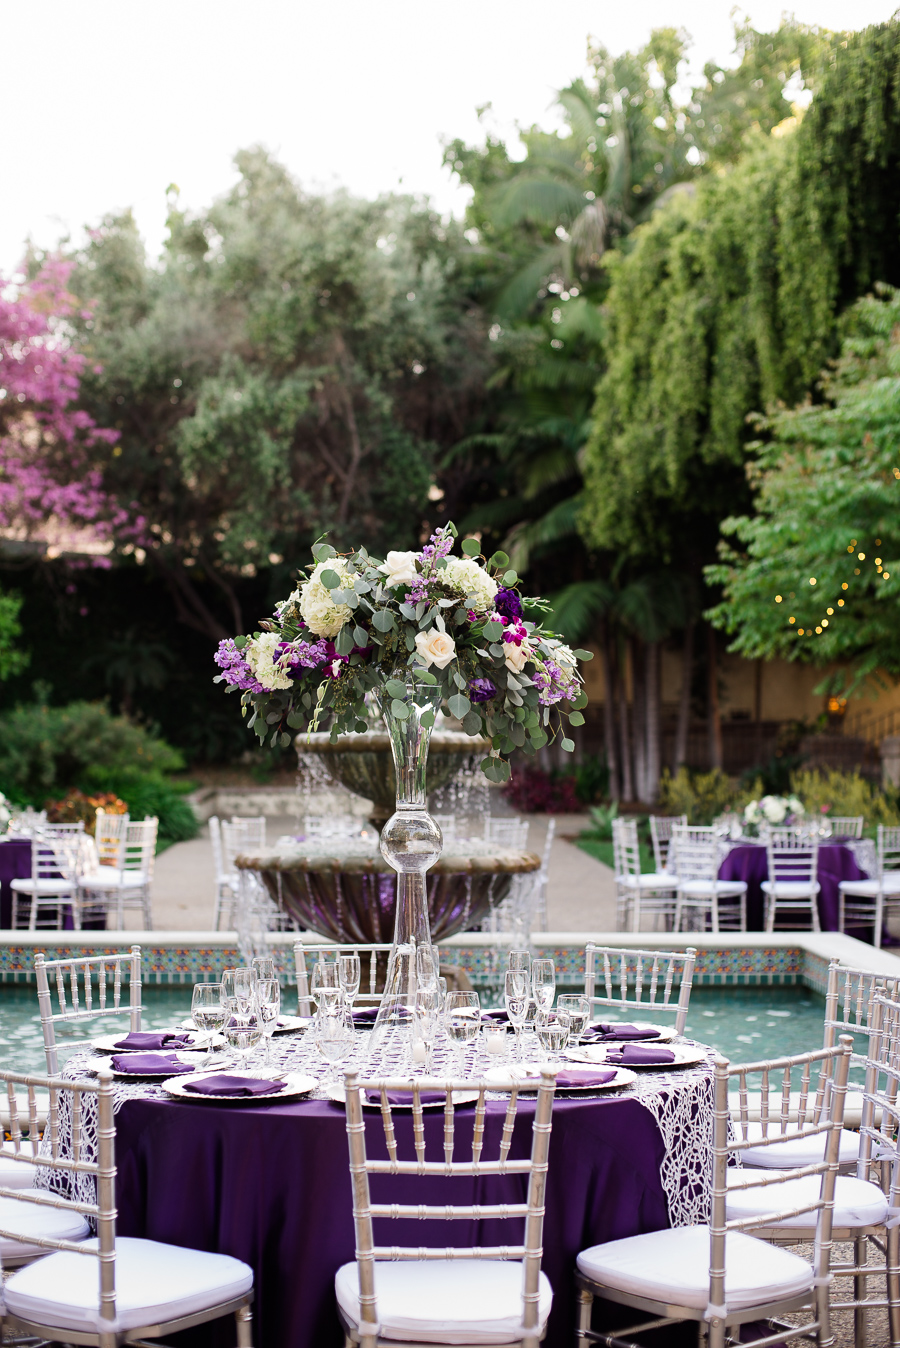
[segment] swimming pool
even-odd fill
[[[805,1052],[822,1045],[825,998],[802,986],[782,987],[694,987],[686,1030],[688,1036],[712,1045],[734,1062]],[[34,986],[20,985],[0,987],[0,1067],[20,1071],[45,1071],[42,1037]],[[190,1013],[191,986],[143,986],[143,1024],[145,1028],[170,1028]],[[108,1018],[83,1024],[57,1026],[57,1036],[61,1064],[83,1042],[86,1032],[93,1038],[125,1027],[124,1018]],[[293,989],[287,988],[284,995],[286,1009],[292,1009]]]

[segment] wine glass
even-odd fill
[[[587,997],[581,994],[561,994],[557,1000],[557,1009],[569,1015],[570,1025],[570,1037],[577,1047],[580,1043],[581,1036],[586,1026],[590,1011],[590,1004]]]
[[[530,971],[530,966],[531,962],[530,955],[528,950],[510,950],[508,953],[508,969]]]
[[[193,986],[191,1013],[194,1024],[198,1031],[212,1035],[222,1030],[226,1017],[226,1006],[223,996],[223,986],[221,982],[197,983]],[[208,1068],[213,1060],[212,1037],[207,1046],[206,1056],[202,1062],[200,1070]]]
[[[352,1007],[359,990],[361,978],[361,962],[358,953],[340,955],[338,962],[338,973],[339,981],[348,1005],[352,1011]]]
[[[571,1025],[569,1016],[563,1011],[539,1012],[536,1021],[536,1031],[538,1040],[547,1054],[557,1058],[568,1042]]]
[[[456,1048],[458,1069],[462,1073],[464,1069],[465,1053],[465,1046],[476,1038],[481,1024],[480,999],[476,992],[464,991],[454,991],[447,994],[445,1013],[445,1027],[449,1038]]]
[[[556,986],[555,967],[553,961],[549,959],[536,959],[532,961],[531,974],[532,993],[538,1010],[547,1012],[552,1008],[555,995]]]
[[[258,1012],[265,1038],[265,1054],[264,1061],[267,1066],[271,1063],[270,1049],[272,1036],[276,1027],[280,1012],[281,992],[279,981],[273,977],[258,980],[256,987],[256,996]]]
[[[505,1003],[509,1020],[514,1029],[516,1045],[516,1059],[521,1062],[521,1031],[526,1019],[530,992],[528,971],[524,969],[509,969],[505,976]]]
[[[251,961],[251,968],[255,982],[266,979],[272,979],[276,978],[275,963],[273,957],[254,957]]]

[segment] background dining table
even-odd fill
[[[824,840],[819,844],[817,874],[820,886],[818,905],[820,923],[823,931],[839,931],[839,883],[843,880],[854,880],[866,877],[866,872],[860,869],[852,848],[846,844]],[[751,931],[764,931],[764,896],[761,885],[768,877],[767,851],[764,845],[755,843],[742,843],[732,848],[719,867],[719,878],[726,880],[744,880],[747,884],[747,929]]]
[[[32,870],[32,842],[28,836],[0,839],[0,930],[12,930],[13,912],[13,892],[11,888],[11,880],[31,878]],[[104,909],[85,910],[82,916],[82,930],[102,930],[106,928],[106,914]],[[61,927],[65,930],[73,930],[74,923],[70,906],[66,904]]]

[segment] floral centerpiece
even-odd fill
[[[469,735],[487,735],[493,748],[481,765],[488,779],[501,783],[509,778],[508,756],[517,748],[532,754],[560,734],[564,751],[575,748],[562,724],[581,725],[586,701],[577,661],[592,658],[589,651],[573,650],[540,623],[549,608],[542,600],[524,597],[505,552],[483,561],[477,540],[464,539],[461,556],[451,554],[457,531],[452,524],[437,530],[422,551],[389,552],[382,563],[362,549],[340,556],[327,542],[314,545],[311,572],[255,634],[222,641],[215,658],[223,673],[217,676],[228,692],[240,691],[243,713],[262,743],[289,745],[291,730],[314,730],[330,717],[332,740],[343,732],[367,730],[366,694],[387,695],[393,716],[408,717],[407,677],[423,690],[432,687]],[[422,725],[434,725],[434,710],[423,714]]]
[[[758,800],[751,800],[745,807],[743,814],[744,831],[749,837],[767,827],[791,827],[804,818],[805,814],[804,806],[797,796],[767,795]]]

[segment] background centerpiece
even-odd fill
[[[367,694],[376,699],[390,737],[397,782],[396,809],[381,833],[381,853],[398,874],[394,940],[376,1032],[405,1019],[417,987],[435,980],[425,892],[425,873],[441,854],[442,834],[426,808],[426,768],[429,738],[442,704],[469,735],[486,737],[492,746],[480,766],[488,779],[499,784],[509,777],[509,755],[517,749],[532,754],[560,735],[563,750],[575,748],[563,726],[583,724],[581,709],[587,702],[577,664],[591,652],[572,650],[541,624],[549,609],[544,601],[520,595],[518,577],[501,551],[484,561],[476,539],[463,540],[461,556],[451,554],[457,531],[451,523],[436,531],[422,551],[390,552],[382,563],[362,548],[341,556],[327,542],[314,545],[311,573],[256,633],[221,642],[216,657],[227,692],[240,692],[242,712],[262,743],[289,745],[292,731],[316,731],[330,719],[329,737],[368,730]]]

